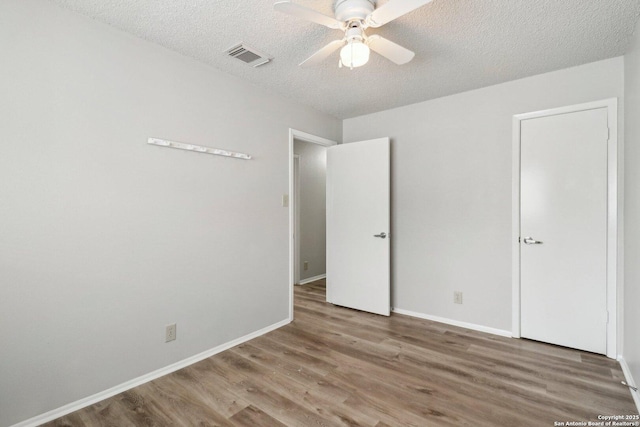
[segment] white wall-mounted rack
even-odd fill
[[[235,152],[222,149],[208,147],[166,140],[155,138],[148,138],[148,144],[164,147],[174,148],[196,152],[216,155],[246,160],[251,160],[253,156],[243,153]]]

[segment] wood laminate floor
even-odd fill
[[[554,426],[554,422],[581,421],[598,421],[598,415],[638,414],[629,392],[620,382],[624,378],[618,363],[602,356],[526,340],[506,338],[395,314],[388,318],[326,304],[324,281],[295,288],[295,321],[286,326],[178,371],[46,424],[52,426],[377,426]]]

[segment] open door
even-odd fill
[[[327,161],[327,302],[338,305],[388,316],[390,311],[390,144],[389,137],[328,147]]]

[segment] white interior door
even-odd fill
[[[598,353],[606,354],[607,302],[607,167],[608,116],[606,107],[524,120],[521,124],[520,230],[521,336],[555,344]]]
[[[388,316],[390,311],[390,146],[389,137],[329,147],[327,154],[327,301],[334,304]]]

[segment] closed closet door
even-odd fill
[[[521,124],[520,235],[521,336],[527,338],[602,354],[606,354],[607,330],[607,168],[608,116],[606,107],[523,120]]]

